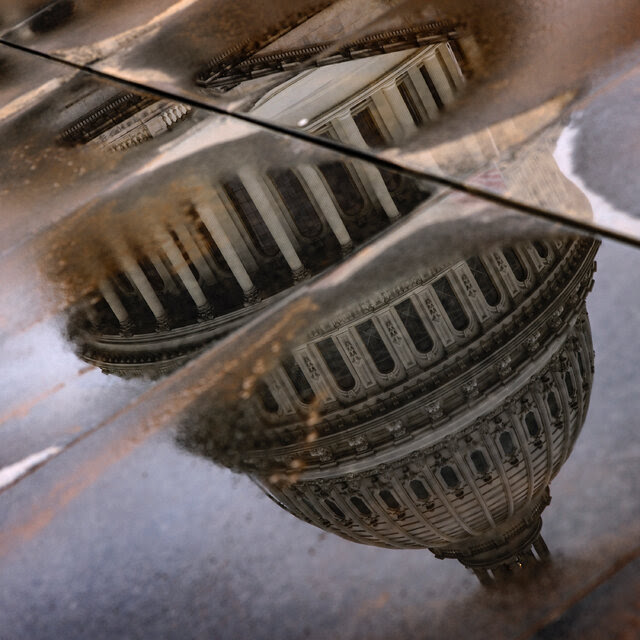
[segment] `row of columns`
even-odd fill
[[[215,282],[215,276],[208,264],[202,249],[185,224],[173,226],[174,237],[165,231],[158,234],[157,239],[173,270],[198,309],[199,319],[213,318],[213,310],[183,254],[183,250],[206,282]],[[197,198],[194,204],[196,212],[213,239],[241,290],[248,305],[259,300],[260,296],[247,267],[221,222],[220,212],[229,208],[215,188],[205,185],[199,185]],[[279,204],[262,176],[249,168],[239,171],[238,176],[292,272],[294,280],[303,279],[309,275],[286,230]],[[305,185],[318,211],[322,214],[345,254],[352,249],[353,243],[332,196],[318,169],[310,165],[302,165],[296,169],[299,177]],[[119,256],[120,265],[124,274],[136,289],[162,329],[168,326],[166,312],[147,276],[132,256],[126,253]],[[117,292],[108,280],[104,280],[99,287],[102,296],[122,327],[129,327],[131,323],[128,313]],[[171,287],[172,279],[159,255],[148,256],[167,286]],[[182,249],[176,244],[176,239],[181,243]]]
[[[439,107],[419,67],[423,65],[442,103],[446,107],[455,100],[455,92],[463,87],[465,80],[451,47],[447,42],[433,47],[429,54],[408,70],[407,75],[429,120],[436,120],[439,115]],[[392,140],[398,142],[416,134],[417,126],[394,78],[392,78],[370,97]],[[400,215],[379,171],[375,166],[359,164],[355,168],[362,182],[392,220]],[[367,145],[351,114],[351,110],[347,109],[331,120],[334,131],[342,142],[365,149]],[[437,168],[437,162],[433,158],[430,163],[431,168]]]
[[[263,177],[249,168],[240,171],[238,176],[292,272],[294,280],[304,279],[308,274],[285,227],[279,205]],[[259,300],[259,294],[242,259],[225,230],[217,210],[226,209],[225,203],[215,189],[206,187],[199,190],[200,195],[195,205],[200,218],[212,237],[248,302]],[[305,184],[309,194],[345,253],[352,249],[353,243],[332,196],[317,168],[310,165],[297,166],[298,176]],[[401,139],[415,132],[416,125],[395,81],[391,81],[373,96],[373,100],[393,138]],[[203,319],[213,317],[212,308],[172,235],[165,233],[159,237],[161,248],[198,310],[198,316]],[[435,46],[430,55],[422,60],[445,106],[454,99],[453,89],[443,67],[446,64],[449,76],[461,84],[465,81],[448,43]],[[159,327],[167,326],[167,313],[147,277],[132,256],[126,254],[119,259],[124,272],[156,319]],[[354,169],[374,200],[381,206],[391,221],[401,216],[379,170],[374,165],[356,162]],[[215,282],[215,276],[208,264],[203,251],[185,225],[179,225],[173,230],[187,256],[206,282]],[[346,110],[331,121],[340,141],[362,148],[367,145],[350,112]],[[437,118],[438,107],[420,71],[415,66],[407,73],[429,117]],[[128,325],[130,321],[127,311],[112,285],[106,280],[99,286],[103,297],[122,326]],[[151,262],[169,287],[172,279],[159,256],[150,256]]]

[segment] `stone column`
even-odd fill
[[[465,85],[465,80],[457,60],[449,43],[443,43],[437,46],[437,49],[440,53],[457,89],[461,89]]]
[[[278,207],[262,178],[249,169],[244,169],[237,173],[239,177],[284,257],[292,272],[295,280],[304,279],[308,274],[286,232],[278,214]]]
[[[184,286],[198,309],[198,317],[201,319],[209,319],[213,317],[213,310],[206,298],[196,279],[190,269],[180,250],[172,238],[169,234],[163,234],[162,240],[162,248]]]
[[[239,256],[216,214],[216,210],[224,209],[224,205],[217,192],[213,189],[206,189],[206,202],[203,197],[196,204],[196,210],[202,221],[208,230],[239,285],[243,291],[245,302],[249,304],[259,300],[259,294]]]
[[[122,330],[127,333],[132,329],[132,324],[128,313],[111,283],[107,280],[103,280],[99,285],[99,289],[105,301],[115,316]]]
[[[419,70],[415,67],[409,70],[408,75],[413,85],[430,120],[436,120],[439,116],[439,109],[428,86]]]
[[[382,92],[390,104],[394,114],[400,124],[405,137],[415,134],[417,127],[395,81],[393,81],[382,87]]]
[[[378,169],[370,163],[364,162],[355,162],[354,168],[365,185],[371,193],[375,202],[379,203],[389,218],[395,220],[400,214],[390,194]],[[340,140],[365,150],[367,146],[350,113],[346,112],[334,119],[332,123]]]
[[[136,261],[129,255],[120,256],[120,261],[127,277],[136,288],[155,317],[159,327],[164,328],[168,328],[168,320],[163,306],[146,276]]]
[[[343,253],[350,251],[353,245],[349,234],[336,207],[328,189],[322,179],[317,168],[309,165],[302,165],[296,168],[300,176],[306,184],[322,214],[326,220],[341,246]]]
[[[445,106],[452,103],[455,99],[452,88],[440,62],[434,50],[434,54],[425,58],[424,63],[426,69],[442,101]]]
[[[162,279],[167,290],[175,295],[178,291],[172,276],[171,275],[159,255],[155,254],[153,255],[149,255],[149,258],[153,265],[156,270]]]
[[[200,274],[208,284],[215,282],[216,277],[207,263],[202,251],[196,242],[187,226],[183,224],[179,224],[173,228],[181,244]]]
[[[390,135],[393,141],[401,141],[405,136],[405,132],[388,99],[382,90],[377,90],[371,97],[378,113]]]

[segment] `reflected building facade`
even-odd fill
[[[569,455],[586,417],[593,374],[593,351],[585,302],[591,287],[597,241],[559,235],[495,246],[451,263],[425,264],[388,290],[377,287],[308,330],[307,338],[267,371],[228,416],[213,401],[180,431],[180,442],[189,449],[251,476],[274,500],[298,518],[356,542],[392,548],[429,548],[437,557],[458,559],[488,585],[536,565],[546,558],[541,516],[550,499],[549,484]],[[281,298],[301,281],[323,272],[410,212],[427,215],[431,206],[465,207],[459,196],[367,163],[335,155],[295,162],[247,161],[230,169],[234,157],[249,158],[260,146],[257,136],[211,145],[203,159],[212,160],[211,172],[184,170],[188,196],[171,218],[147,219],[137,236],[114,226],[110,237],[95,236],[95,252],[109,268],[74,310],[68,328],[83,360],[122,377],[165,376]],[[197,79],[204,91],[252,96],[251,113],[361,148],[389,146],[406,140],[454,104],[480,61],[474,41],[443,21],[422,25],[402,25],[337,48],[305,42],[311,30],[303,23],[261,51],[234,50],[211,62]],[[89,145],[118,153],[163,135],[174,142],[201,135],[208,115],[196,114],[183,105],[132,94],[95,93],[88,111],[86,98],[76,102],[59,137],[60,145]],[[466,167],[477,184],[526,187],[538,171],[555,197],[573,203],[582,197],[558,172],[545,139],[501,167],[493,163],[502,148],[511,148],[510,121],[423,153],[434,167]],[[528,133],[541,123],[535,113],[522,129]]]
[[[212,162],[211,171],[197,177],[185,172],[184,182],[195,184],[169,223],[159,219],[148,224],[144,243],[113,230],[109,238],[95,237],[99,253],[114,267],[88,296],[71,324],[74,335],[79,332],[83,358],[116,375],[156,377],[168,373],[206,345],[232,331],[299,282],[326,269],[408,213],[444,197],[434,186],[367,163],[335,155],[327,160],[272,164],[250,159],[265,144],[256,133],[253,145],[236,142],[213,144],[203,163]],[[302,128],[315,135],[333,138],[352,147],[372,148],[403,143],[454,105],[482,59],[474,38],[449,23],[398,24],[348,43],[317,40],[334,31],[341,14],[335,7],[324,9],[255,52],[246,44],[212,59],[196,79],[205,91],[251,97],[251,115]],[[194,114],[187,106],[132,93],[106,94],[103,87],[68,106],[67,122],[58,139],[63,146],[83,144],[114,151],[128,150],[169,131],[177,142],[202,135],[205,114]],[[472,166],[472,182],[501,189],[533,179],[535,170],[528,158],[501,168],[492,164],[498,150],[513,141],[504,131],[519,129],[510,121],[424,153],[434,167]],[[543,163],[546,188],[571,204],[578,199],[577,190],[561,177],[550,154],[534,153],[537,164]],[[242,165],[226,169],[220,158],[247,157]]]

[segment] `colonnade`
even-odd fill
[[[253,247],[252,232],[235,205],[226,198],[222,185],[202,185],[192,205],[197,216],[207,230],[241,291],[246,304],[256,303],[262,296],[255,283],[255,272],[261,268],[261,259]],[[198,318],[202,320],[216,317],[216,312],[202,286],[216,283],[216,275],[210,267],[210,249],[186,223],[155,232],[158,249],[155,255],[146,255],[168,289],[175,289],[172,273],[197,309]],[[296,233],[296,216],[287,214],[285,203],[270,178],[250,166],[237,171],[237,177],[290,272],[294,282],[308,277],[310,270],[304,258],[306,240]],[[449,43],[442,43],[427,48],[403,74],[402,78],[408,78],[420,100],[422,111],[435,119],[439,109],[455,99],[455,91],[465,82]],[[354,244],[336,198],[318,166],[303,164],[292,168],[310,203],[324,224],[323,236],[333,235],[343,254],[351,250]],[[388,80],[370,97],[384,128],[394,138],[399,140],[415,131],[417,125],[394,77]],[[372,204],[383,212],[390,223],[405,213],[395,200],[380,170],[372,164],[352,162],[349,168]],[[117,251],[121,271],[137,291],[140,301],[151,313],[160,329],[168,327],[168,313],[145,273],[130,253]],[[342,142],[360,148],[368,146],[354,118],[354,108],[352,104],[335,112],[329,121],[334,133]],[[106,280],[99,287],[102,297],[122,328],[129,327],[131,320],[124,301],[111,283]],[[227,224],[230,218],[238,232],[230,235]],[[236,246],[238,233],[246,247]],[[435,88],[437,98],[428,84],[426,77]]]

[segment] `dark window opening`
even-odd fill
[[[571,374],[568,370],[564,375],[565,382],[569,396],[573,398],[574,397],[576,392]]]
[[[299,179],[291,169],[268,172],[269,177],[276,187],[278,192],[298,229],[303,236],[310,238],[318,236],[322,233],[322,223],[313,205]]]
[[[395,367],[395,363],[385,344],[375,326],[372,320],[368,320],[356,326],[356,329],[366,348],[380,373],[387,374],[391,373]]]
[[[508,456],[512,456],[516,453],[516,448],[512,437],[510,432],[504,430],[499,437],[499,441],[505,455]]]
[[[489,466],[487,461],[482,451],[478,450],[474,450],[471,454],[470,458],[476,470],[479,474],[484,475],[489,471]]]
[[[434,343],[417,311],[414,304],[410,299],[406,299],[394,307],[417,351],[424,354],[428,353],[433,349]]]
[[[444,104],[429,74],[425,67],[421,66],[419,70],[428,87],[429,90],[439,110],[443,109]]]
[[[370,108],[366,108],[352,114],[353,119],[366,144],[371,147],[380,147],[386,144],[383,134],[376,122]]]
[[[525,422],[528,431],[531,437],[537,437],[540,432],[540,426],[536,417],[534,413],[530,411],[525,416]]]
[[[458,331],[462,331],[469,326],[469,319],[454,292],[448,278],[445,276],[439,279],[432,285],[446,313],[450,320],[453,327]]]
[[[420,182],[412,177],[384,169],[380,169],[379,171],[388,190],[401,215],[404,215],[412,211],[430,197],[432,192],[424,182]]]
[[[581,351],[577,351],[577,357],[579,368],[580,374],[583,380],[584,380],[585,376],[585,369],[582,356],[580,352]]]
[[[410,487],[417,499],[427,501],[425,500],[429,500],[430,496],[429,492],[428,492],[423,483],[419,480],[412,480],[410,483]]]
[[[493,282],[482,261],[476,256],[474,256],[467,260],[467,264],[475,280],[479,287],[481,292],[487,303],[491,306],[496,306],[500,300],[500,294]]]
[[[527,278],[528,273],[525,267],[513,249],[509,247],[506,247],[501,250],[518,282],[524,282]]]
[[[257,385],[256,390],[261,401],[264,407],[268,412],[273,413],[277,413],[279,408],[278,404],[268,387],[264,382],[260,381]]]
[[[333,376],[339,388],[345,391],[353,389],[355,385],[355,380],[352,375],[342,356],[331,338],[326,338],[316,345],[329,370]]]
[[[451,466],[447,465],[442,467],[440,471],[442,477],[445,483],[449,488],[453,489],[458,487],[460,483],[459,477],[455,471]]]
[[[128,295],[132,295],[136,293],[136,289],[134,285],[128,277],[124,273],[120,272],[115,275],[113,279],[118,289],[123,293]]]
[[[379,492],[380,497],[390,509],[396,510],[400,509],[400,505],[393,494],[388,490],[385,489]]]
[[[346,519],[344,514],[342,511],[332,500],[327,499],[326,498],[325,503],[338,519],[344,520]]]
[[[146,257],[141,260],[138,263],[140,267],[153,289],[157,293],[162,293],[165,289],[165,285],[164,281],[149,258]]]
[[[299,397],[304,403],[308,404],[314,399],[315,395],[313,390],[310,385],[301,368],[292,356],[291,356],[283,360],[282,364]]]
[[[362,498],[358,496],[351,496],[351,502],[362,515],[367,516],[371,516],[372,512]]]
[[[279,249],[265,222],[245,188],[240,179],[234,179],[223,184],[223,188],[251,239],[255,247],[264,255],[270,257],[277,255],[279,253]]]
[[[348,216],[354,216],[361,212],[365,206],[365,202],[349,171],[343,162],[331,162],[319,166],[319,169],[327,182],[331,191],[336,199],[338,206],[343,213]]]
[[[410,114],[413,121],[417,126],[421,125],[423,121],[420,112],[406,83],[407,82],[402,81],[397,86],[400,94]]]
[[[533,244],[534,247],[539,256],[543,259],[547,258],[549,254],[548,248],[546,244],[540,241],[534,241]]]
[[[559,417],[560,413],[560,408],[558,404],[556,396],[554,391],[550,391],[547,395],[547,401],[551,415],[555,418]]]

